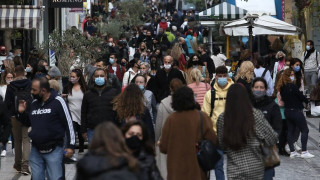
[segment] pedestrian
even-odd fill
[[[239,83],[243,85],[246,89],[250,99],[252,100],[254,99],[252,94],[251,85],[254,78],[254,66],[252,62],[250,61],[246,61],[242,62],[235,78],[236,83]]]
[[[198,48],[199,53],[201,54],[200,57],[200,62],[205,65],[209,73],[209,78],[212,79],[214,73],[216,73],[215,70],[215,66],[214,62],[209,55],[207,51],[207,49],[205,45],[204,44],[200,44]]]
[[[314,49],[314,43],[312,40],[308,40],[306,46],[306,50],[303,54],[303,57],[302,57],[304,65],[306,85],[308,89],[308,94],[310,93],[312,89],[316,84],[318,79],[317,74],[319,69],[320,59],[320,55],[318,51]]]
[[[143,93],[144,97],[144,101],[145,105],[148,109],[152,118],[153,122],[154,125],[156,120],[157,114],[157,105],[156,100],[152,92],[148,90],[146,90],[147,80],[146,76],[144,75],[137,75],[135,78],[135,83],[140,89]]]
[[[24,122],[26,121],[26,117],[18,115],[17,102],[18,99],[28,101],[28,103],[32,103],[29,101],[32,101],[30,92],[31,90],[31,84],[32,84],[30,80],[26,78],[25,73],[25,69],[21,66],[17,66],[14,71],[15,77],[13,81],[8,84],[5,99],[5,103],[9,111],[9,114],[11,118],[12,129],[12,133],[14,138],[14,146],[15,162],[13,167],[16,171],[20,172],[25,175],[30,175],[29,165],[30,145],[30,139],[28,135],[28,125]]]
[[[62,160],[64,155],[69,158],[73,157],[75,142],[75,136],[70,113],[65,102],[62,97],[58,96],[58,94],[55,90],[51,89],[48,81],[45,77],[40,79],[33,79],[31,93],[35,99],[28,108],[27,106],[27,102],[23,100],[19,103],[19,110],[20,116],[27,116],[28,122],[31,126],[31,130],[28,134],[32,141],[32,146],[30,156],[30,165],[32,173],[32,180],[43,180],[47,176],[48,179],[62,179],[64,176],[64,169]],[[66,146],[64,149],[64,141],[67,141]]]
[[[212,61],[213,60],[215,67],[216,68],[220,66],[225,66],[225,62],[227,59],[227,57],[225,55],[220,52],[220,48],[218,47],[214,47],[213,51],[213,55],[211,57]]]
[[[145,105],[144,101],[145,99],[143,94],[139,87],[135,84],[130,84],[130,85],[126,87],[122,93],[120,94],[112,101],[114,105],[114,109],[115,109],[117,113],[118,123],[123,124],[125,124],[131,121],[139,120],[143,121],[146,125],[152,138],[153,141],[154,139],[154,127],[151,115],[148,109]]]
[[[117,89],[118,92],[121,92],[121,83],[118,78],[114,73],[108,73],[108,67],[107,62],[103,59],[99,58],[101,59],[97,59],[95,65],[97,67],[91,68],[92,72],[94,72],[97,68],[101,68],[102,69],[107,73],[107,77],[106,84],[107,86],[111,86],[116,89]],[[90,88],[95,86],[94,77],[93,78],[94,74],[95,73],[91,73],[93,74],[90,76],[89,82],[88,84]]]
[[[199,165],[197,158],[197,152],[196,143],[201,141],[200,123],[202,118],[203,124],[203,130],[204,138],[213,142],[216,143],[216,136],[212,128],[212,123],[207,115],[199,110],[195,100],[193,91],[187,87],[181,87],[172,95],[172,107],[176,112],[169,115],[162,129],[161,137],[158,143],[162,153],[167,154],[167,169],[168,173],[167,178],[168,180],[177,179],[192,180],[207,179],[206,175]]]
[[[169,115],[174,112],[174,111],[171,105],[172,103],[172,94],[173,94],[180,88],[184,86],[181,80],[180,80],[176,78],[170,82],[170,89],[171,93],[169,96],[162,100],[159,106],[158,110],[156,123],[155,128],[155,142],[158,142],[160,139],[162,131],[162,129]],[[159,146],[155,146],[156,154],[156,159],[157,165],[164,180],[168,179],[167,178],[167,155],[160,152]]]
[[[187,84],[188,84],[192,83],[191,72],[195,68],[200,70],[202,79],[205,83],[210,83],[210,79],[211,81],[207,67],[201,62],[199,57],[198,55],[194,55],[190,57],[190,59],[187,64],[187,68],[185,72],[186,72],[186,78]]]
[[[199,69],[196,68],[192,70],[190,74],[191,82],[192,83],[188,84],[188,87],[192,89],[195,95],[196,102],[200,104],[200,107],[204,106],[203,105],[203,103],[204,97],[207,92],[207,91],[211,90],[211,88],[210,84],[202,82],[201,82],[203,79],[202,75]]]
[[[154,95],[155,95],[157,102],[160,103],[162,99],[166,98],[170,93],[170,89],[169,87],[170,83],[173,78],[177,78],[181,80],[184,83],[182,84],[186,84],[186,82],[182,74],[178,69],[172,68],[173,60],[174,59],[170,56],[165,56],[163,60],[164,66],[164,68],[158,70],[156,75],[154,79],[154,85],[151,90],[152,90]]]
[[[180,47],[179,43],[175,43],[173,47],[172,46],[171,57],[172,55],[173,59],[178,60],[179,64],[179,69],[183,71],[185,70],[185,67],[187,63],[185,56],[182,52],[182,48]]]
[[[265,79],[261,77],[260,77],[253,79],[252,87],[252,91],[254,96],[253,107],[261,111],[264,115],[264,116],[278,136],[279,138],[282,128],[282,119],[279,106],[277,105],[271,97],[267,96],[267,91],[268,87],[267,83]],[[273,168],[269,168],[265,170],[264,179],[265,180],[272,180],[275,175],[275,169]]]
[[[140,65],[140,74],[144,76],[146,76],[147,79],[145,80],[147,80],[146,85],[147,85],[149,81],[152,77],[148,74],[151,74],[149,73],[151,69],[150,68],[150,64],[146,62],[142,62]]]
[[[204,97],[202,109],[203,113],[204,112],[210,117],[213,124],[213,129],[216,134],[217,131],[217,126],[216,126],[219,115],[225,111],[225,105],[226,101],[227,93],[233,82],[231,78],[229,78],[228,71],[228,69],[224,66],[219,66],[216,70],[216,79],[213,86],[212,90],[207,92]],[[221,155],[221,157],[216,166],[214,171],[215,171],[216,178],[219,180],[224,180],[225,178],[223,166],[224,159]],[[218,149],[218,152],[222,155],[223,155],[223,151],[220,149]]]
[[[220,115],[217,122],[217,130],[219,146],[226,152],[227,158],[227,176],[229,180],[238,179],[254,180],[259,179],[263,179],[265,170],[263,162],[260,144],[263,142],[267,146],[275,145],[277,141],[277,135],[267,121],[266,121],[262,112],[252,107],[250,100],[245,88],[240,84],[234,84],[229,89],[226,102],[225,112]]]
[[[141,61],[138,59],[134,59],[129,62],[129,67],[128,71],[124,73],[124,75],[122,83],[122,87],[125,87],[129,85],[133,79],[139,72]]]
[[[281,95],[282,99],[284,103],[285,111],[285,115],[287,120],[288,130],[288,142],[290,150],[290,158],[300,157],[303,158],[312,158],[315,156],[307,151],[307,145],[309,130],[305,117],[302,111],[304,107],[303,103],[308,104],[308,100],[298,88],[296,84],[296,80],[295,75],[293,70],[287,68],[283,73],[279,81],[277,88]],[[295,150],[294,143],[294,134],[297,126],[301,133],[302,154],[300,154]]]
[[[5,103],[3,101],[1,97],[0,98],[0,133],[0,152],[6,151],[4,146],[7,144],[9,136],[10,136],[11,129],[11,125],[9,112],[7,108]],[[0,170],[1,168],[1,159],[0,161]],[[2,152],[0,157],[5,157],[3,156],[2,156]]]
[[[299,89],[299,90],[305,94],[304,87],[304,70],[301,60],[297,58],[294,58],[290,60],[290,65],[289,69],[290,68],[294,71],[296,79],[296,82],[295,82]]]
[[[107,70],[109,74],[113,74],[117,77],[120,82],[122,82],[124,75],[125,71],[125,67],[124,67],[120,64],[118,64],[117,55],[115,53],[111,53],[113,54],[110,54],[109,59],[109,65],[107,66]]]
[[[268,89],[267,90],[267,96],[272,96],[274,89],[273,81],[269,71],[268,69],[263,67],[264,61],[265,63],[265,58],[260,57],[257,61],[256,68],[254,69],[254,73],[255,77],[261,77],[265,79],[266,80]]]
[[[91,142],[94,132],[95,127],[99,124],[105,121],[110,121],[116,124],[118,124],[116,120],[116,113],[113,109],[112,100],[118,95],[119,91],[112,86],[107,86],[106,82],[108,78],[106,73],[104,69],[98,68],[94,72],[93,78],[94,86],[84,94],[81,107],[81,131],[84,138]]]
[[[286,65],[286,54],[285,56],[284,52],[280,51],[278,51],[275,57],[277,59],[277,63],[276,61],[273,68],[273,82],[275,85],[276,76],[278,72],[283,71]]]
[[[75,130],[75,135],[77,132],[77,134],[79,141],[79,149],[78,153],[83,153],[84,151],[84,139],[81,132],[81,110],[83,98],[88,89],[85,82],[82,72],[82,70],[77,68],[72,70],[70,74],[70,78],[68,84],[64,89],[64,93],[61,96],[65,98],[69,108],[73,122],[73,126]]]
[[[193,37],[193,35],[189,30],[186,35],[185,42],[186,46],[187,44],[188,51],[188,55],[191,56],[195,54],[196,53],[192,46],[193,46],[193,43],[195,43]]]
[[[88,152],[84,156],[77,164],[77,171],[76,180],[86,180],[90,179],[93,180],[110,179],[114,180],[118,179],[125,180],[138,180],[136,175],[139,168],[137,160],[133,156],[127,146],[124,138],[120,131],[113,123],[109,122],[103,122],[96,127]]]
[[[150,136],[147,128],[142,121],[132,121],[127,123],[126,124],[122,129],[125,139],[127,145],[132,152],[134,156],[138,161],[140,168],[140,170],[138,174],[138,179],[141,180],[162,180],[161,176],[154,157],[155,155],[154,150],[154,146],[153,141]]]

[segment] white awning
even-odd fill
[[[42,20],[42,12],[43,7],[38,6],[24,5],[0,5],[0,29],[40,29],[40,25]]]

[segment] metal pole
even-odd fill
[[[213,51],[212,52],[213,48],[212,36],[213,32],[213,27],[209,27],[208,41],[210,49],[211,55]]]

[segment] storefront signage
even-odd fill
[[[83,0],[49,0],[49,6],[53,8],[82,8],[83,6]]]

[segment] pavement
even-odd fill
[[[307,118],[309,129],[309,133],[308,148],[309,152],[315,155],[315,157],[310,159],[303,159],[299,158],[291,159],[288,157],[281,156],[281,165],[276,168],[276,173],[274,180],[320,180],[320,147],[318,147],[318,142],[320,141],[319,134],[320,136],[319,129],[320,118]],[[2,158],[1,159],[0,180],[30,180],[32,176],[25,176],[18,173],[13,169],[14,156],[12,153],[11,146],[9,143],[8,147],[7,156]],[[75,164],[66,164],[66,180],[71,180],[75,179],[76,171]],[[215,179],[214,173],[211,173],[211,180]],[[78,152],[76,154],[80,159],[82,155],[78,156]],[[226,157],[225,159],[225,167],[226,165]],[[301,145],[299,141],[298,144]]]

